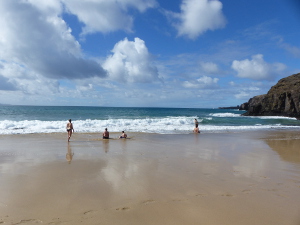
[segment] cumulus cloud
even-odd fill
[[[49,1],[31,0],[0,0],[0,91],[15,97],[15,102],[23,103],[19,96],[23,96],[27,103],[39,99],[52,98],[61,96],[66,97],[82,96],[89,92],[93,98],[98,99],[97,87],[106,88],[117,88],[113,81],[101,79],[107,77],[107,71],[103,69],[99,61],[94,60],[83,54],[80,44],[72,34],[72,31],[62,16],[67,12],[77,16],[83,31],[83,35],[95,32],[103,32],[122,30],[131,31],[133,22],[132,11],[142,12],[157,5],[156,0],[103,0],[99,1],[87,0],[83,1],[53,0]],[[110,78],[122,77],[117,81],[126,82],[151,82],[158,79],[158,73],[156,67],[152,63],[152,59],[143,41],[136,38],[135,42],[128,42],[121,46],[122,41],[115,46],[115,51],[109,58],[106,65],[113,65],[118,54],[122,54],[127,58],[122,61],[124,65],[120,67],[118,73],[113,72]],[[106,30],[105,25],[109,25],[111,30]],[[106,24],[101,26],[102,18]],[[2,97],[2,102],[7,97]],[[45,100],[40,100],[40,105]],[[126,45],[130,51],[127,52]]]
[[[60,16],[62,6],[57,1],[38,1],[34,0],[24,1],[18,1],[2,0],[0,3],[0,59],[8,64],[17,64],[23,67],[28,71],[50,78],[58,79],[63,78],[72,79],[98,76],[103,78],[106,74],[102,67],[94,61],[84,58],[81,53],[81,49],[79,44],[72,35],[69,27]]]
[[[135,38],[134,41],[129,41],[126,37],[125,39],[117,43],[114,47],[112,51],[113,54],[109,56],[103,64],[103,67],[107,70],[109,74],[109,78],[121,82],[125,82],[134,83],[138,82],[145,83],[154,81],[159,80],[159,76],[157,68],[153,64],[152,58],[148,51],[144,41],[138,38]]]
[[[178,31],[178,36],[186,36],[191,39],[196,39],[200,35],[209,30],[215,30],[224,27],[226,23],[226,19],[222,12],[222,3],[218,0],[183,0],[181,6],[181,13],[167,12],[167,16],[173,20],[173,25]]]
[[[218,78],[212,78],[207,76],[203,76],[199,78],[192,82],[190,81],[185,81],[183,82],[183,86],[187,88],[194,88],[205,89],[214,88],[218,87],[218,84],[217,84],[219,80]]]
[[[284,64],[280,63],[275,63],[271,64],[264,61],[263,56],[264,55],[258,54],[253,56],[251,60],[247,59],[239,61],[238,60],[234,60],[231,67],[237,72],[237,76],[243,78],[247,78],[257,80],[271,80],[275,78],[274,75],[276,75],[285,69],[286,67]]]
[[[62,0],[68,12],[77,16],[80,21],[86,25],[83,29],[83,34],[98,32],[106,33],[118,30],[124,30],[128,32],[132,32],[133,21],[133,17],[128,14],[128,9],[135,9],[139,11],[139,12],[143,12],[149,8],[155,7],[158,3],[154,0],[103,0],[99,1],[91,0]]]

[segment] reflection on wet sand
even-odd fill
[[[280,139],[269,139],[265,140],[266,143],[276,152],[277,152],[282,159],[288,162],[296,163],[300,163],[300,139],[290,139],[287,137],[280,137]]]
[[[126,152],[127,148],[127,139],[123,138],[124,139],[120,139],[121,143],[121,146],[122,150]]]
[[[66,159],[68,162],[70,164],[73,158],[74,153],[72,152],[70,144],[68,142],[68,146],[66,155]]]
[[[103,139],[103,148],[105,153],[108,153],[109,149],[109,139]]]
[[[292,166],[293,170],[289,169],[291,163],[280,159],[277,154],[283,154],[285,143],[292,151],[288,150],[289,155],[295,156],[299,141],[295,135],[290,142],[278,140],[279,133],[231,133],[218,133],[198,135],[179,135],[138,134],[132,140],[100,140],[96,134],[90,136],[92,140],[85,141],[86,134],[76,134],[76,138],[67,147],[66,159],[70,163],[74,155],[72,151],[76,152],[76,162],[71,166],[61,159],[65,153],[66,142],[61,134],[29,135],[17,135],[0,138],[0,153],[15,149],[13,156],[1,157],[0,196],[0,224],[70,224],[75,225],[94,224],[100,221],[106,224],[123,224],[153,224],[153,217],[155,224],[198,224],[201,220],[203,224],[246,225],[265,225],[299,224],[300,181],[299,177],[300,167]],[[269,136],[275,141],[261,139]],[[22,150],[22,154],[17,153]]]
[[[194,133],[194,141],[196,145],[199,144],[199,140],[200,136],[199,133]]]

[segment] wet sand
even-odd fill
[[[69,145],[66,134],[48,134],[4,135],[0,137],[0,224],[116,224],[145,225],[149,224],[178,225],[186,224],[259,225],[300,225],[300,131],[256,131],[252,132],[172,135],[129,133],[130,140],[117,139],[118,134],[110,134],[114,139],[102,140],[98,134],[74,134]]]

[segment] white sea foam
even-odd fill
[[[246,126],[215,126],[207,125],[201,126],[201,130],[206,131],[225,131],[242,130],[261,130],[265,129],[280,128],[299,128],[296,126],[281,126],[280,124],[270,125],[266,125],[256,124],[258,125]]]
[[[130,119],[119,119],[97,120],[76,120],[72,121],[74,128],[76,132],[102,132],[106,127],[112,132],[119,132],[123,130],[135,132],[164,132],[180,130],[188,130],[192,129],[194,123],[193,118],[185,117],[169,117],[167,118]],[[62,132],[66,132],[66,121],[45,121],[31,120],[17,121],[5,120],[0,122],[0,134],[44,133]]]
[[[251,116],[251,118],[267,119],[284,119],[293,120],[297,120],[297,119],[293,117],[289,117],[277,116],[255,116],[257,117]]]
[[[249,116],[250,117],[248,118],[261,119],[282,119],[293,120],[297,120],[296,118],[292,117],[275,116]],[[208,115],[215,117],[239,117],[243,116],[241,114],[233,113],[211,113]],[[248,116],[246,117],[245,118],[249,117]]]
[[[160,133],[188,133],[192,131],[194,126],[194,117],[168,117],[164,118],[131,119],[118,119],[96,120],[86,119],[88,120],[74,120],[73,123],[75,132],[89,133],[87,132],[96,133],[102,133],[106,126],[110,132],[119,132],[123,130],[127,132],[137,132]],[[0,134],[17,134],[40,133],[55,133],[66,132],[66,121],[47,121],[31,120],[17,121],[5,120],[0,122]],[[213,132],[214,131],[239,130],[267,129],[274,128],[294,128],[291,126],[281,126],[280,124],[264,125],[259,124],[246,126],[228,126],[208,124],[204,125],[200,123],[204,120],[199,119],[199,126],[201,131]]]
[[[241,115],[240,114],[230,113],[211,113],[208,115],[215,117],[240,117]]]

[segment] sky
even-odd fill
[[[300,1],[295,0],[112,0],[0,0],[0,104],[29,105],[71,106],[153,107],[208,108],[240,105],[256,95],[265,94],[280,79],[300,72]]]

